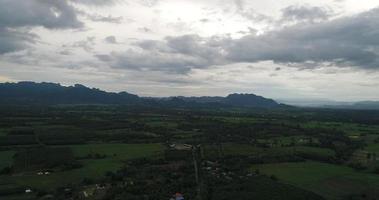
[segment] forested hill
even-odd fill
[[[63,86],[59,84],[42,82],[43,83],[27,82],[20,82],[16,83],[0,83],[0,104],[4,105],[13,104],[68,104],[131,104],[164,106],[181,107],[246,107],[275,108],[283,106],[283,104],[279,104],[273,100],[252,94],[231,94],[226,97],[178,97],[156,98],[142,98],[136,95],[125,92],[116,93],[103,91],[95,88],[91,88],[78,84],[71,86]]]
[[[172,97],[168,99],[179,99],[185,102],[205,103],[212,104],[216,104],[214,103],[225,105],[236,107],[252,107],[269,108],[273,108],[285,106],[285,105],[277,103],[276,101],[260,96],[258,96],[254,94],[239,94],[235,93],[229,95],[225,97],[209,97],[205,96],[201,97],[182,97],[184,96],[176,97]]]
[[[112,104],[135,103],[139,101],[139,96],[124,92],[116,93],[112,93],[93,88],[92,89],[78,84],[68,87],[53,83],[48,83],[20,82],[18,83],[4,83],[0,84],[0,103],[3,104]]]

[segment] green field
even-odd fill
[[[333,150],[325,148],[313,147],[305,146],[283,147],[261,148],[246,144],[227,143],[222,145],[222,150],[225,155],[238,155],[242,156],[255,155],[286,155],[298,153],[302,153],[327,157],[331,157],[335,155],[335,153]],[[213,145],[205,146],[205,154],[215,154],[217,150],[217,146]]]
[[[34,195],[33,194],[31,195],[26,194],[22,194],[20,195],[15,195],[5,196],[1,196],[1,200],[29,200],[34,199]]]
[[[15,151],[0,151],[0,170],[11,165],[13,161],[13,156],[15,153]]]
[[[345,132],[350,135],[358,135],[358,136],[362,134],[379,134],[379,126],[375,125],[367,125],[351,123],[331,122],[327,122],[309,121],[311,122],[304,123],[302,126],[305,128],[324,128],[340,130]]]
[[[40,176],[35,173],[31,174],[23,174],[11,176],[5,176],[1,178],[8,183],[14,184],[19,186],[30,187],[38,189],[47,190],[52,190],[59,187],[80,183],[84,178],[88,178],[93,180],[97,180],[103,177],[107,171],[115,171],[121,167],[123,163],[115,162],[109,159],[100,159],[98,160],[85,160],[83,163],[83,167],[77,169],[61,172],[52,173],[46,176],[44,175]]]
[[[335,155],[335,152],[333,150],[325,148],[312,147],[304,146],[298,146],[300,147],[295,147],[295,151],[301,153],[311,154],[316,155],[327,157],[331,157]]]
[[[339,199],[348,195],[354,194],[369,193],[379,190],[379,175],[358,172],[349,167],[309,161],[310,162],[291,163],[287,163],[265,164],[252,166],[252,170],[258,169],[263,173],[269,175],[274,175],[279,178],[280,181],[317,193],[329,199]]]
[[[9,130],[0,128],[0,136],[6,136],[7,135]]]
[[[379,154],[379,144],[370,144],[364,149],[366,150],[373,153]]]
[[[130,144],[112,143],[110,144],[95,144],[73,145],[69,145],[73,152],[76,157],[83,157],[89,154],[93,154],[97,153],[103,155],[105,155],[112,158],[112,160],[124,160],[137,158],[144,157],[149,157],[159,155],[163,150],[164,146],[160,144]]]
[[[227,155],[250,155],[255,154],[261,151],[263,149],[255,147],[251,145],[245,144],[237,144],[229,143],[227,144],[223,144],[222,148],[226,156]]]
[[[20,186],[29,186],[33,188],[52,190],[55,188],[68,185],[80,183],[85,178],[96,180],[101,178],[109,171],[116,171],[122,167],[125,160],[147,157],[157,157],[161,156],[164,146],[160,144],[87,144],[85,145],[70,145],[76,157],[83,157],[88,155],[97,153],[102,155],[106,155],[106,157],[101,159],[81,159],[80,163],[84,166],[80,168],[67,171],[52,173],[47,176],[40,176],[35,173],[19,174],[11,176],[1,176],[2,182],[3,182]],[[3,157],[7,156],[11,158],[12,153],[8,153]],[[7,159],[11,162],[13,159]]]

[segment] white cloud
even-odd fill
[[[111,90],[129,90],[138,94],[153,95],[223,95],[233,92],[254,92],[271,97],[290,96],[310,96],[359,99],[359,96],[374,99],[379,99],[373,89],[378,85],[378,15],[379,2],[367,0],[360,1],[350,0],[339,2],[332,0],[291,0],[285,1],[269,0],[265,1],[255,0],[207,0],[163,0],[130,1],[118,0],[64,0],[60,1],[48,0],[0,0],[0,80],[28,80],[61,82],[65,84],[80,83]]]

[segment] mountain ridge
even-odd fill
[[[209,105],[219,107],[227,106],[236,107],[248,107],[271,108],[276,108],[284,106],[284,104],[280,104],[272,99],[267,98],[253,94],[242,94],[234,93],[224,97],[215,96],[189,97],[180,96],[172,97],[154,98],[156,97],[140,97],[137,95],[126,92],[109,92],[101,90],[97,88],[90,88],[80,84],[76,84],[72,86],[63,86],[58,83],[43,82],[39,83],[28,81],[23,81],[15,83],[0,83],[0,104],[47,104],[51,105],[58,104],[130,104],[153,105],[183,106],[188,107],[205,106]]]

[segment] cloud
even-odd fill
[[[138,42],[134,45],[139,49],[130,49],[124,52],[113,52],[107,55],[96,55],[96,57],[112,66],[111,67],[138,70],[144,70],[163,71],[175,73],[188,73],[193,68],[200,68],[207,67],[210,65],[222,63],[221,53],[218,46],[213,47],[209,44],[210,40],[205,40],[197,35],[183,35],[185,36],[173,37],[168,37],[163,41],[147,40]]]
[[[233,63],[255,63],[265,61],[271,61],[300,68],[312,68],[332,66],[343,67],[354,67],[362,69],[379,69],[379,9],[375,9],[357,15],[314,23],[302,23],[284,27],[258,35],[252,33],[239,39],[232,39],[228,37],[212,37],[206,38],[195,35],[187,35],[172,37],[166,37],[163,41],[149,40],[143,40],[135,43],[136,49],[130,49],[124,52],[114,52],[108,55],[97,56],[98,58],[114,67],[130,69],[145,69],[167,71],[178,73],[186,73],[195,68],[205,68],[215,65],[223,65]]]
[[[253,8],[247,8],[246,4],[245,4],[244,0],[234,0],[235,10],[236,13],[245,18],[251,21],[256,22],[260,22],[271,23],[275,20],[272,17],[262,14],[258,12]]]
[[[106,36],[108,37],[104,38],[104,41],[110,44],[117,44],[117,41],[115,36]]]
[[[12,30],[13,29],[1,28],[0,29],[0,54],[16,51],[24,49],[29,46],[29,44],[35,43],[38,38],[38,36],[29,32]]]
[[[113,5],[119,2],[121,2],[124,0],[68,0],[74,3],[86,5],[95,6],[100,6]]]
[[[141,5],[149,7],[153,7],[157,5],[158,4],[160,0],[140,0],[138,1]]]
[[[333,16],[334,14],[331,9],[329,9],[324,7],[320,7],[303,5],[301,6],[290,6],[283,9],[282,10],[282,22],[290,21],[291,22],[318,22],[326,20]]]
[[[146,27],[142,27],[138,28],[138,31],[146,33],[149,33],[154,32],[152,30]]]
[[[22,0],[0,0],[0,27],[8,27],[12,28],[19,27],[42,26],[46,28],[54,29],[75,28],[83,27],[83,23],[78,20],[76,13],[75,8],[68,4],[67,1],[63,0],[58,1],[54,0],[30,0],[26,1]]]
[[[302,65],[308,63],[320,64],[324,63],[328,63],[339,66],[351,66],[368,69],[378,68],[379,64],[378,56],[379,44],[378,38],[379,36],[379,9],[373,9],[373,10],[350,17],[345,17],[333,20],[315,24],[299,24],[274,31],[258,36],[252,35],[233,41],[228,51],[228,59],[237,62],[255,62],[269,60],[280,63]]]
[[[22,0],[0,0],[0,54],[21,50],[26,48],[36,41],[37,36],[27,31],[32,27],[44,27],[48,29],[57,29],[80,28],[84,25],[79,20],[78,21],[75,8],[70,5],[64,0],[60,1],[52,0],[30,0],[26,1]]]
[[[207,18],[203,18],[199,20],[201,23],[207,23],[211,21],[211,20]]]
[[[65,49],[58,52],[60,55],[68,56],[69,55],[73,55],[72,51],[69,50],[69,49]]]
[[[61,47],[68,48],[66,47],[77,48],[81,48],[87,52],[92,52],[94,48],[93,47],[95,44],[95,39],[97,39],[93,36],[91,37],[87,37],[86,39],[74,42],[74,43],[68,45],[64,45]]]
[[[121,17],[114,17],[111,15],[105,16],[97,14],[92,15],[90,14],[86,14],[87,18],[92,21],[97,22],[103,22],[119,24],[123,21],[123,17],[119,16]]]

